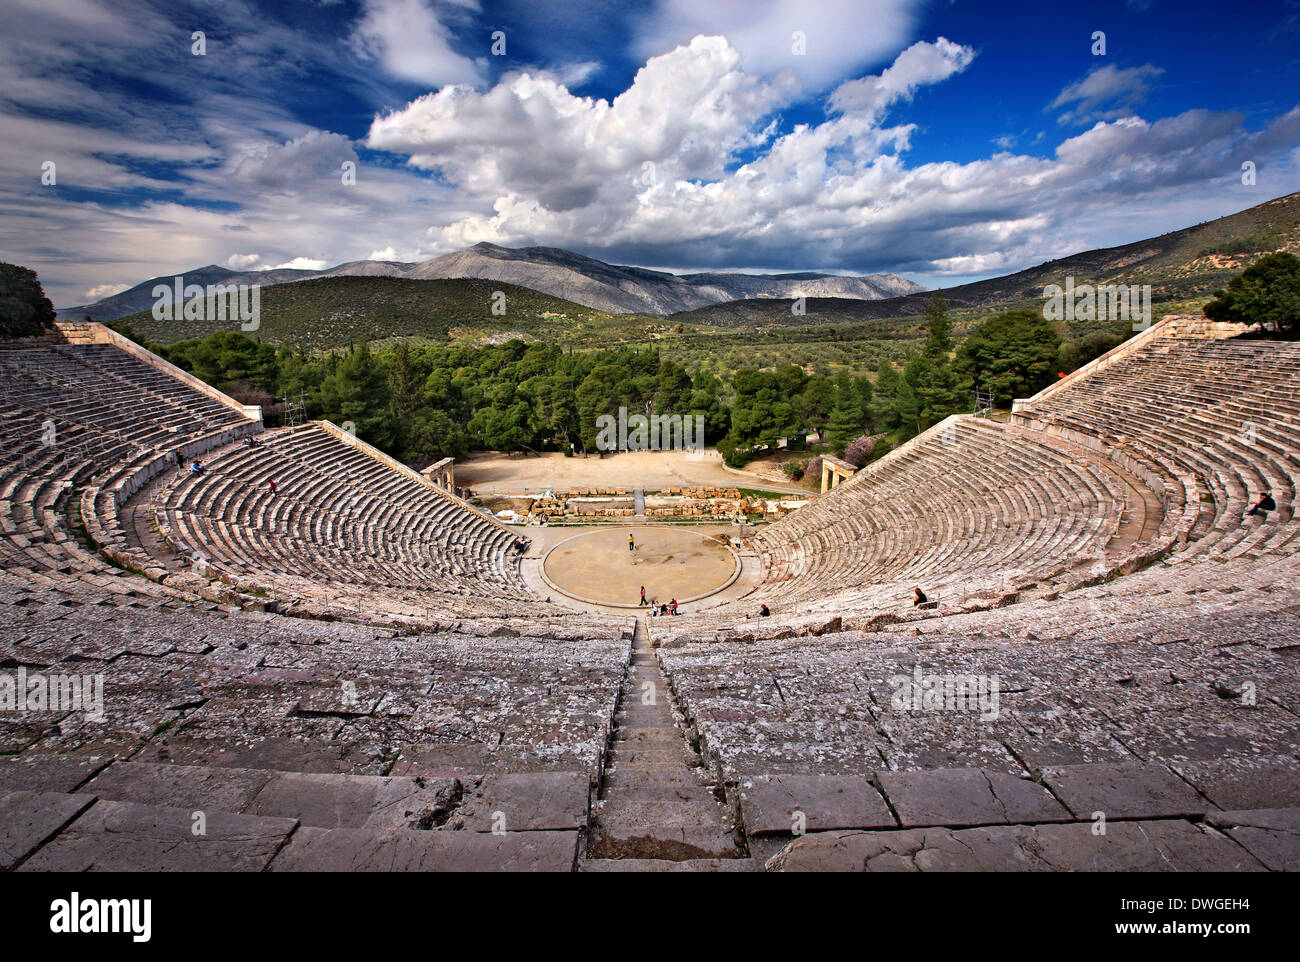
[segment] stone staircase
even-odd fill
[[[752,870],[757,868],[735,830],[733,816],[706,777],[697,753],[689,746],[670,706],[669,690],[641,620],[637,621],[631,664],[621,690],[610,751],[595,810],[587,857],[580,867],[585,871],[687,871]]]

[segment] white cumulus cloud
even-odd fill
[[[644,57],[652,56],[701,34],[724,34],[742,57],[745,70],[767,76],[786,69],[794,72],[810,90],[822,89],[860,68],[884,61],[907,42],[916,26],[920,4],[914,0],[703,0],[658,0],[641,20],[633,50]]]
[[[318,271],[325,269],[328,265],[328,261],[321,259],[316,259],[299,256],[289,261],[272,266],[269,270],[292,269]]]
[[[483,73],[479,63],[453,51],[448,23],[458,12],[455,7],[477,9],[477,4],[467,3],[434,5],[426,0],[365,0],[362,16],[354,29],[353,40],[356,47],[375,59],[386,72],[404,79],[434,86],[456,83],[482,83]],[[484,43],[484,55],[488,54],[488,44]]]
[[[87,304],[94,302],[121,292],[128,289],[132,285],[126,284],[101,284],[87,290],[84,296]]]

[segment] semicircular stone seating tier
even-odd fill
[[[132,594],[182,595],[332,617],[439,619],[441,624],[477,633],[500,629],[501,618],[527,618],[573,638],[604,633],[608,626],[537,599],[520,580],[513,535],[457,500],[314,425],[267,433],[234,402],[225,403],[111,344],[58,344],[0,350],[0,406],[5,456],[0,468],[0,563],[13,571],[99,579]],[[156,527],[158,538],[142,539],[123,509],[136,506]],[[204,474],[192,474],[178,463],[197,457],[208,466]],[[264,440],[257,447],[244,447],[242,438],[255,432]],[[121,575],[133,571],[148,576],[125,583]],[[90,543],[90,551],[74,528],[79,524]],[[279,489],[273,498],[267,480],[274,478]]]
[[[1148,338],[1111,362],[1016,410],[1008,424],[969,416],[951,419],[863,470],[821,499],[764,530],[755,538],[765,573],[755,590],[738,600],[654,627],[661,638],[740,631],[764,637],[935,616],[912,608],[912,590],[919,585],[944,613],[1057,595],[1159,563],[1163,568],[1197,562],[1248,564],[1294,551],[1296,478],[1300,470],[1300,344],[1243,338],[1217,340],[1167,335]],[[1266,517],[1245,517],[1246,510],[1266,490],[1279,506]],[[774,617],[752,620],[760,604],[767,604]]]
[[[539,601],[520,580],[513,535],[433,487],[416,480],[340,440],[315,424],[264,433],[255,448],[236,443],[214,451],[205,462],[205,472],[178,475],[159,496],[159,524],[184,546],[201,552],[205,562],[237,579],[287,594],[324,598],[351,591],[369,612],[387,608],[414,614],[435,609],[465,616],[542,616],[560,611]]]

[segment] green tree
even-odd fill
[[[468,439],[463,425],[443,411],[434,409],[422,416],[411,428],[405,458],[421,468],[446,457],[463,457],[469,449]]]
[[[929,354],[947,354],[952,350],[951,335],[951,325],[949,320],[946,300],[941,291],[935,290],[927,306],[925,317],[928,330],[928,336],[925,352]]]
[[[37,336],[51,331],[57,316],[51,302],[45,295],[36,272],[18,265],[0,262],[0,338],[15,338]]]
[[[1116,347],[1127,339],[1128,333],[1109,333],[1105,331],[1094,331],[1081,337],[1062,342],[1058,352],[1058,370],[1062,373],[1069,373]]]
[[[805,428],[820,433],[828,423],[834,408],[836,397],[835,384],[829,377],[815,376],[808,380],[807,386],[799,396],[796,407]]]
[[[795,435],[799,427],[795,405],[792,399],[783,394],[781,377],[775,373],[741,368],[733,377],[732,383],[735,393],[731,414],[731,425],[728,438],[736,444],[752,446],[757,445],[774,445],[779,437]]]
[[[1300,329],[1300,259],[1288,252],[1276,252],[1263,257],[1229,282],[1227,289],[1214,292],[1216,297],[1205,306],[1204,315],[1215,321],[1246,324],[1260,323],[1281,332],[1293,333]]]
[[[387,375],[389,398],[389,410],[391,415],[394,444],[404,454],[411,439],[413,430],[423,412],[422,391],[422,380],[412,359],[410,350],[405,342],[399,342],[394,349],[390,360]]]
[[[897,413],[900,429],[905,437],[915,436],[921,429],[920,425],[921,407],[915,387],[904,374],[898,381],[894,397],[894,407]]]
[[[385,371],[369,350],[368,344],[363,343],[341,357],[331,355],[321,387],[321,407],[323,416],[337,424],[352,422],[360,438],[382,449],[391,449],[393,442],[392,418],[389,403],[388,380]]]
[[[883,362],[874,385],[873,397],[870,403],[871,423],[875,431],[880,432],[892,431],[899,426],[900,420],[896,400],[899,384],[902,379],[900,372],[890,362]]]
[[[941,292],[936,291],[927,307],[926,316],[929,332],[921,355],[908,364],[904,376],[915,395],[918,408],[917,430],[923,430],[952,414],[966,409],[959,387],[959,380],[952,363],[951,325],[948,319],[946,302]]]
[[[959,349],[955,363],[957,371],[974,388],[991,391],[999,404],[1008,405],[1014,398],[1031,396],[1054,379],[1061,338],[1038,310],[1014,310],[984,320]]]
[[[720,379],[713,375],[706,373],[696,375],[689,408],[691,414],[702,414],[705,418],[705,436],[707,441],[716,442],[725,437],[729,433],[731,425],[731,413],[729,408],[724,402],[721,395],[723,385]]]
[[[528,421],[528,405],[521,400],[507,410],[496,408],[489,408],[483,420],[482,436],[485,444],[490,449],[502,451],[510,451],[527,442],[530,437]]]
[[[864,423],[860,401],[860,394],[847,374],[842,372],[835,378],[835,401],[828,424],[828,440],[837,451],[842,453],[846,444],[861,433]]]

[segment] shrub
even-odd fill
[[[1100,331],[1090,333],[1079,338],[1063,342],[1058,352],[1058,366],[1061,373],[1069,373],[1107,352],[1125,341],[1129,335],[1125,333],[1112,333]]]
[[[844,459],[857,468],[861,467],[872,457],[874,439],[866,435],[861,435],[848,443],[845,448]]]
[[[717,448],[727,466],[734,468],[741,468],[753,457],[754,451],[752,446],[740,444],[729,439],[725,438],[718,442]]]

